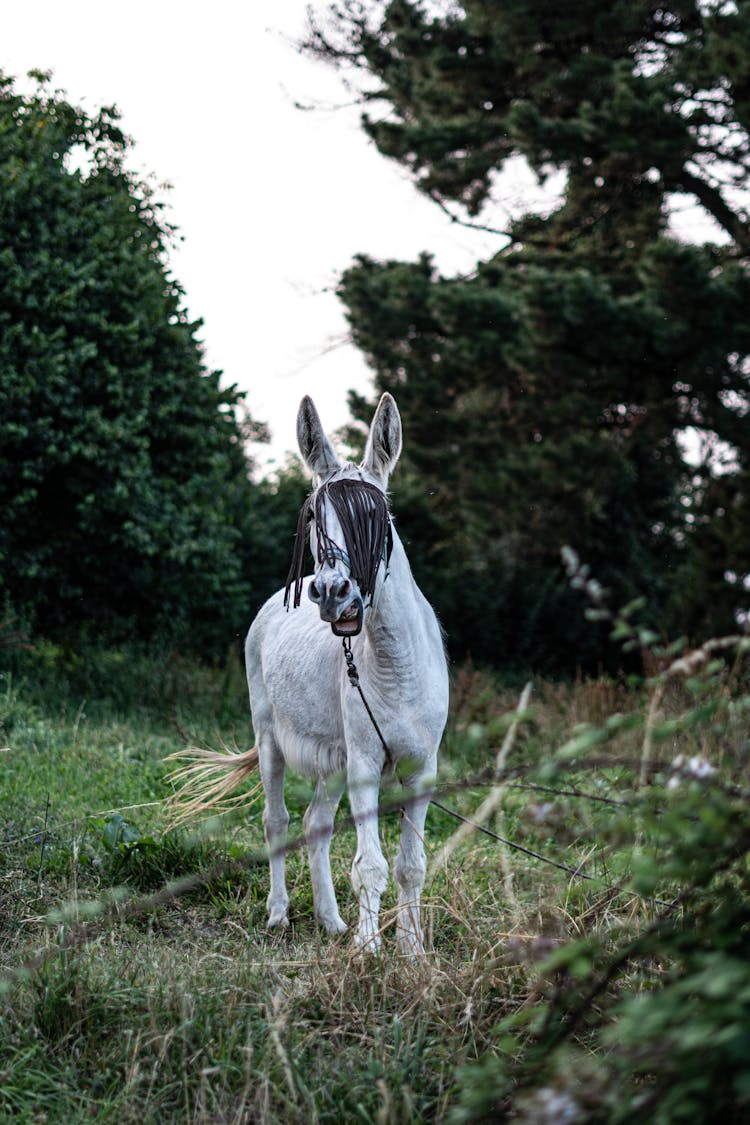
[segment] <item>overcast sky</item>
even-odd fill
[[[190,316],[205,320],[202,336],[208,363],[246,391],[252,415],[271,424],[273,443],[259,460],[270,467],[296,446],[294,425],[299,398],[311,393],[329,433],[347,420],[346,393],[349,388],[368,390],[371,377],[359,352],[347,342],[344,313],[333,291],[338,277],[359,251],[380,258],[412,259],[428,249],[444,274],[463,273],[502,247],[503,239],[452,224],[435,205],[417,194],[404,172],[378,154],[359,127],[360,112],[334,70],[299,55],[293,44],[304,33],[306,0],[274,0],[270,3],[182,0],[131,0],[126,6],[93,0],[38,0],[6,6],[0,43],[0,68],[19,77],[32,68],[53,70],[55,84],[89,109],[114,103],[121,111],[124,128],[136,141],[133,167],[173,186],[166,196],[183,241],[171,256],[172,271],[184,287]],[[496,208],[485,219],[502,229],[510,211],[519,212],[545,197],[530,175],[514,174],[495,185]]]
[[[355,253],[410,259],[429,249],[445,273],[464,272],[502,245],[501,240],[450,224],[435,205],[419,197],[402,171],[379,155],[359,128],[359,111],[334,71],[299,55],[292,44],[305,30],[305,0],[258,3],[133,0],[125,6],[92,0],[6,5],[0,49],[0,68],[19,77],[32,68],[53,70],[54,83],[88,108],[114,103],[120,108],[124,129],[136,140],[134,167],[172,185],[167,197],[183,241],[170,258],[174,274],[184,287],[189,314],[205,321],[202,335],[208,363],[246,391],[252,415],[271,424],[274,441],[263,462],[295,447],[294,426],[298,401],[305,392],[313,395],[329,432],[347,420],[346,393],[349,388],[368,389],[370,375],[359,353],[347,341],[343,311],[332,289]]]

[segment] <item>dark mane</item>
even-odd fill
[[[387,553],[390,527],[390,515],[386,496],[380,488],[363,480],[339,478],[322,485],[308,497],[300,512],[294,542],[291,564],[285,587],[284,605],[289,607],[290,590],[294,587],[293,604],[295,608],[300,605],[306,549],[308,523],[313,519],[316,525],[317,537],[318,563],[341,556],[342,549],[347,553],[351,577],[357,584],[363,598],[372,598],[379,567]],[[342,529],[344,544],[335,543],[328,535],[325,523],[323,504],[326,500],[331,503]]]

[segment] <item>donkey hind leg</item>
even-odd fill
[[[308,852],[314,903],[315,918],[330,935],[342,933],[348,928],[340,916],[331,874],[329,851],[335,815],[344,787],[344,776],[338,774],[318,781],[313,798],[305,814],[303,823]]]
[[[378,762],[375,773],[360,769],[353,771],[350,764],[348,779],[348,796],[357,834],[357,850],[351,872],[353,886],[359,900],[359,924],[354,944],[365,952],[376,953],[380,947],[379,916],[380,900],[387,883],[388,867],[381,849],[378,828],[378,796],[380,780],[380,767]]]
[[[424,947],[420,916],[421,893],[424,884],[426,867],[424,844],[424,828],[427,810],[432,792],[427,787],[434,779],[434,768],[409,779],[412,796],[404,803],[399,847],[394,864],[394,877],[398,889],[397,912],[397,943],[402,953],[413,958],[424,955]]]
[[[284,799],[284,779],[285,765],[283,757],[273,739],[267,737],[259,741],[259,765],[265,796],[263,819],[266,843],[269,851],[270,891],[267,902],[269,928],[288,926],[288,910],[289,900],[286,888],[285,873],[285,845],[289,818]]]

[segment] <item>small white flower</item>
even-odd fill
[[[673,761],[670,768],[673,776],[668,780],[667,789],[674,789],[679,785],[680,775],[690,777],[699,780],[705,780],[716,773],[716,769],[702,755],[695,755],[689,758],[680,753]]]
[[[541,1112],[539,1120],[549,1125],[571,1125],[580,1119],[581,1108],[578,1102],[565,1091],[557,1091],[547,1086],[538,1092],[537,1098]]]
[[[704,758],[698,754],[689,759],[687,766],[687,772],[697,779],[701,780],[711,776],[716,772],[715,768]]]

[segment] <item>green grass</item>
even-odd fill
[[[541,1120],[533,1101],[540,1089],[558,1089],[564,1050],[581,1051],[597,1099],[579,1120],[601,1120],[615,1078],[602,1076],[603,1038],[621,997],[659,989],[680,956],[633,958],[599,995],[569,1041],[553,1037],[609,962],[659,915],[659,903],[704,876],[674,843],[694,832],[696,854],[712,834],[734,832],[735,798],[686,780],[671,811],[663,812],[670,765],[677,753],[706,756],[733,786],[747,786],[750,709],[740,681],[722,667],[691,687],[670,682],[651,726],[653,786],[638,792],[649,692],[607,680],[568,685],[539,684],[508,755],[503,800],[489,827],[532,850],[592,874],[587,882],[474,833],[427,881],[424,919],[431,951],[424,964],[413,965],[395,955],[393,890],[384,897],[384,952],[378,959],[357,957],[348,935],[332,940],[315,929],[308,872],[300,849],[288,855],[291,929],[279,936],[265,931],[266,869],[262,861],[261,802],[198,833],[165,833],[161,802],[168,791],[164,758],[186,743],[249,745],[244,682],[236,659],[214,671],[163,654],[99,653],[80,658],[43,646],[0,678],[0,848],[0,1118],[34,1122],[420,1122],[499,1119],[513,1104],[518,1120]],[[517,695],[483,673],[464,668],[454,676],[454,706],[442,758],[443,801],[471,817],[489,790],[487,784],[464,784],[492,762],[517,704]],[[348,875],[355,844],[343,812],[331,853],[342,915],[352,924],[357,914]],[[434,807],[428,817],[428,853],[433,859],[458,824]],[[293,838],[299,834],[309,786],[290,777],[287,788]],[[398,814],[381,821],[386,855],[396,854]],[[720,700],[718,711],[694,717],[707,698]],[[549,1042],[549,1064],[533,1052]]]

